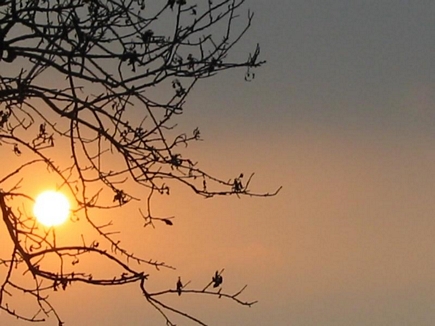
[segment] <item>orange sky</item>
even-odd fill
[[[206,284],[216,269],[225,268],[225,290],[234,291],[248,283],[244,298],[260,301],[250,309],[218,301],[188,299],[180,305],[214,325],[296,326],[335,325],[431,325],[435,317],[435,261],[434,218],[435,158],[433,121],[435,104],[433,46],[435,6],[432,1],[380,1],[376,3],[361,1],[276,1],[273,6],[259,0],[252,0],[250,7],[257,11],[255,25],[247,39],[259,39],[269,64],[258,71],[255,82],[244,84],[242,74],[224,75],[193,92],[190,108],[181,122],[190,127],[200,126],[205,141],[188,148],[202,165],[220,176],[256,173],[252,187],[260,191],[271,191],[282,185],[282,192],[275,198],[220,198],[204,200],[175,187],[170,198],[158,199],[160,212],[176,216],[174,226],[143,230],[137,226],[142,222],[130,222],[131,215],[113,216],[125,227],[125,243],[135,248],[133,252],[161,260],[178,267],[176,271],[154,276],[163,286],[172,286],[180,275],[196,284]],[[102,289],[77,285],[55,298],[66,325],[158,325],[165,324],[134,287]],[[1,313],[0,324],[16,326],[25,324]],[[56,325],[54,319],[46,325]]]

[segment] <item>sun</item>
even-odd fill
[[[48,227],[56,226],[61,224],[65,222],[68,217],[70,213],[70,205],[67,197],[63,194],[59,192],[55,191],[46,191],[37,196],[33,209],[33,212],[38,222]]]

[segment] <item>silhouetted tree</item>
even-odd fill
[[[242,305],[251,306],[254,302],[239,300],[240,291],[232,295],[223,290],[191,289],[179,279],[172,288],[156,292],[149,292],[150,273],[143,265],[157,268],[172,268],[162,262],[141,258],[123,246],[111,223],[101,225],[95,218],[95,212],[125,206],[134,200],[142,200],[145,209],[138,211],[138,218],[143,218],[145,227],[160,222],[172,227],[172,217],[156,217],[152,212],[152,200],[156,194],[169,194],[171,182],[179,182],[205,198],[221,195],[271,196],[277,192],[261,194],[250,192],[251,176],[242,181],[243,176],[222,180],[204,171],[193,160],[182,155],[182,149],[192,142],[201,139],[198,127],[190,132],[178,132],[174,120],[183,113],[187,97],[197,83],[222,71],[237,68],[247,68],[245,79],[253,79],[252,69],[261,65],[258,46],[245,60],[232,61],[229,53],[251,25],[252,16],[249,12],[242,25],[239,11],[245,0],[170,1],[120,0],[0,0],[0,145],[14,160],[3,155],[0,184],[0,205],[3,225],[12,249],[7,257],[1,257],[0,267],[7,273],[0,288],[0,309],[20,319],[36,322],[53,315],[62,326],[61,318],[50,302],[48,294],[77,282],[106,286],[134,283],[138,284],[146,300],[161,313],[167,325],[173,325],[168,314],[175,313],[204,326],[202,321],[164,302],[162,296],[166,294],[180,295],[185,292],[227,298]],[[55,228],[41,228],[27,207],[35,201],[30,194],[20,191],[26,170],[34,171],[41,165],[46,174],[57,178],[57,187],[74,199],[71,221],[85,221],[94,231],[93,239],[82,235],[81,242],[61,245],[57,242]],[[121,269],[121,273],[103,279],[93,275],[79,262],[85,254],[104,258]],[[8,301],[16,291],[34,298],[37,312],[27,315]],[[129,192],[129,184],[142,185],[144,197]],[[222,274],[217,272],[212,280],[213,288],[222,285]]]

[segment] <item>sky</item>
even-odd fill
[[[398,0],[357,1],[337,0],[277,0],[273,1],[248,0],[246,4],[255,14],[253,26],[236,50],[243,54],[258,42],[267,65],[255,71],[255,81],[243,82],[243,71],[226,73],[205,82],[194,90],[182,122],[186,126],[200,126],[204,141],[191,147],[191,153],[203,166],[222,176],[255,173],[252,189],[268,192],[283,187],[275,198],[215,198],[205,200],[176,187],[170,199],[162,199],[159,211],[177,216],[174,228],[159,228],[145,232],[150,248],[134,242],[144,237],[131,221],[125,232],[139,251],[155,256],[177,267],[177,272],[161,272],[162,284],[169,286],[181,275],[195,284],[207,283],[216,269],[224,268],[224,288],[232,293],[248,283],[243,299],[259,301],[249,309],[222,301],[188,299],[180,304],[212,325],[300,326],[323,325],[432,325],[435,315],[435,245],[434,230],[435,150],[434,146],[435,90],[435,2]],[[55,297],[66,325],[163,325],[164,321],[149,307],[135,288],[99,289],[77,285]],[[1,325],[26,325],[2,313],[0,318]],[[53,318],[47,325],[56,325]]]

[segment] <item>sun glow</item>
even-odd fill
[[[48,227],[56,226],[61,224],[65,222],[68,217],[70,213],[70,205],[68,200],[66,196],[59,192],[53,191],[45,191],[36,197],[35,203],[33,209],[34,214],[38,222]]]

